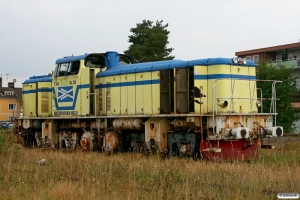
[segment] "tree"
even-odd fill
[[[128,42],[131,43],[128,50],[125,50],[124,53],[132,56],[135,62],[147,62],[151,61],[170,60],[174,59],[175,57],[170,55],[174,49],[172,48],[167,48],[168,43],[168,36],[170,32],[167,30],[168,24],[162,24],[164,20],[158,21],[153,26],[153,22],[149,20],[143,20],[143,23],[137,23],[136,27],[129,30],[134,34],[129,36]]]
[[[280,99],[275,103],[277,104],[276,109],[278,116],[276,115],[277,125],[282,126],[286,132],[293,132],[293,123],[299,119],[298,114],[300,109],[292,107],[291,102],[293,102],[293,96],[299,92],[296,85],[296,78],[292,78],[292,72],[293,68],[290,66],[283,65],[279,67],[274,66],[270,63],[266,61],[263,61],[259,63],[257,75],[257,79],[262,80],[279,80],[283,82],[276,84],[276,97]],[[272,97],[272,88],[271,86],[272,82],[258,82],[257,87],[262,89],[264,98],[268,97]],[[263,112],[270,112],[271,101],[266,101],[266,99],[263,103]]]

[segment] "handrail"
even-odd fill
[[[300,59],[297,59],[293,58],[291,59],[287,59],[281,60],[283,59],[279,60],[270,61],[270,63],[277,62],[281,62],[292,61],[296,61],[300,60]]]
[[[200,107],[200,119],[201,133],[201,145],[203,142],[203,131],[202,116],[202,110],[201,106],[202,98],[201,99],[202,95],[201,94],[203,94],[203,88],[204,87],[200,86],[200,104],[199,103]]]
[[[235,80],[234,78],[234,82],[232,86],[231,84],[231,96],[230,101],[231,99],[230,106],[230,110],[229,114],[230,114],[233,106],[233,97],[235,84]],[[232,82],[230,83],[232,84]]]
[[[281,82],[283,81],[274,81],[272,84],[272,99],[270,108],[272,105],[273,103],[273,110],[275,114],[276,112],[276,83]],[[275,116],[275,120],[274,124],[276,127],[276,114]],[[271,112],[271,108],[270,109],[270,114]]]
[[[216,79],[214,86],[213,84],[212,93],[212,106],[213,120],[213,135],[215,135],[215,128],[214,130],[215,121],[214,116],[215,118],[214,104],[214,91],[216,87],[216,81],[217,81]]]
[[[220,79],[216,79],[214,84],[212,87],[212,104],[213,124],[213,135],[215,135],[215,128],[214,130],[215,122],[215,115],[217,115],[217,108],[215,111],[215,105],[218,99],[229,99],[231,100],[229,114],[231,113],[232,109],[233,98],[234,99],[250,99],[253,103],[253,100],[258,100],[258,98],[254,98],[254,89],[252,97],[248,98],[234,98],[233,95],[234,93],[235,80],[250,80],[248,79],[232,79],[230,80],[234,80],[234,83],[231,88],[231,97],[218,97],[216,96],[217,90],[217,86],[216,84],[218,80],[229,80],[226,78],[222,78]],[[252,81],[259,82],[272,82],[272,93],[270,110],[270,114],[271,114],[273,110],[273,113],[276,113],[276,100],[278,100],[276,97],[276,83],[279,83],[283,81],[271,80],[261,80],[255,79]],[[271,98],[262,98],[262,91],[261,87],[256,89],[261,91],[261,95],[259,99],[261,100],[261,112],[263,112],[262,105],[262,100],[268,100]],[[276,125],[276,114],[275,116],[275,127]],[[252,102],[251,104],[251,111],[252,109]],[[256,86],[257,85],[253,86],[256,87]]]

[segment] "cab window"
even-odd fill
[[[121,66],[129,64],[131,64],[130,60],[125,56],[120,55],[119,58],[119,62]]]
[[[77,75],[79,71],[80,67],[80,61],[74,61],[76,62],[72,62],[71,67],[68,68],[68,75]]]
[[[101,55],[89,55],[85,60],[85,66],[91,68],[104,68],[106,67],[106,63],[104,57]]]
[[[66,63],[63,63],[58,65],[57,76],[59,77],[68,75],[67,74],[68,70],[70,66],[70,62]]]

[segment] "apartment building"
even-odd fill
[[[22,88],[15,88],[14,85],[15,81],[11,82],[8,83],[8,87],[2,87],[2,79],[0,76],[0,121],[13,121],[14,118],[19,116],[21,112],[22,106]]]
[[[257,64],[258,64],[260,60],[264,59],[265,60],[271,61],[274,66],[280,66],[283,64],[293,67],[292,77],[296,77],[297,83],[298,88],[300,88],[300,42],[296,42],[298,43],[294,43],[281,45],[269,47],[264,47],[262,48],[243,51],[236,52],[235,55],[239,57],[246,58],[252,60]],[[296,107],[300,107],[300,95],[295,93],[294,98],[294,102],[291,104]]]
[[[281,65],[283,63],[291,64],[295,67],[296,67],[300,68],[300,42],[296,42],[298,43],[294,43],[281,45],[256,49],[243,51],[236,52],[235,55],[239,57],[246,58],[252,60],[256,63],[258,64],[260,59],[270,60],[277,64],[277,65]]]

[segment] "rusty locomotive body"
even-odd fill
[[[243,159],[254,158],[258,156],[258,139],[266,136],[275,137],[283,135],[283,128],[276,125],[276,96],[271,97],[273,107],[270,113],[259,112],[264,98],[257,94],[260,89],[256,87],[256,65],[250,60],[222,58],[201,59],[188,61],[174,60],[133,64],[130,56],[113,52],[80,55],[62,58],[57,60],[55,69],[51,75],[37,76],[31,77],[23,83],[23,112],[17,120],[18,133],[21,137],[24,146],[34,146],[47,148],[66,149],[99,150],[108,152],[117,151],[135,151],[147,154],[155,152],[165,155],[202,156],[212,159]],[[271,88],[275,91],[275,81]]]

